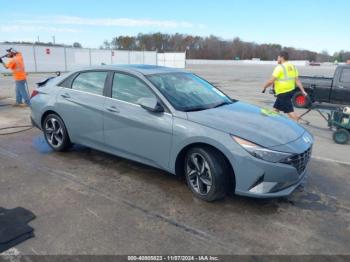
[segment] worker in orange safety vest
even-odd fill
[[[27,85],[27,78],[24,65],[23,57],[21,53],[11,48],[6,50],[8,54],[7,53],[7,57],[11,59],[6,63],[0,58],[0,63],[2,63],[5,68],[11,70],[15,81],[16,87],[16,102],[13,106],[25,107],[30,106],[30,102],[28,90]]]

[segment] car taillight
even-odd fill
[[[34,97],[40,93],[36,90],[35,89],[32,93],[30,98],[32,99]]]

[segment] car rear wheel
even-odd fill
[[[185,162],[185,172],[187,183],[189,187],[196,197],[206,201],[214,201],[219,199],[224,198],[227,192],[228,178],[229,171],[226,163],[220,153],[215,150],[208,148],[195,147],[195,148],[190,149],[186,155]]]
[[[56,151],[64,151],[68,149],[71,145],[71,143],[66,128],[62,119],[58,116],[54,114],[49,114],[45,119],[43,125],[43,130],[45,138],[45,139],[51,148]]]
[[[296,92],[293,96],[292,100],[293,104],[296,108],[307,108],[310,104],[310,100],[308,96],[304,96],[301,92]]]
[[[333,140],[338,144],[344,144],[348,143],[350,135],[350,133],[345,129],[342,128],[337,130],[333,133]]]

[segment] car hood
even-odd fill
[[[234,102],[234,103],[216,108],[200,111],[187,113],[189,120],[201,124],[242,138],[265,147],[272,147],[289,143],[301,137],[305,131],[303,127],[284,116],[273,112],[270,110],[262,109],[256,106],[241,102]]]

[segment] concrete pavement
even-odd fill
[[[313,126],[307,127],[316,137],[314,156],[309,167],[310,174],[302,185],[289,198],[261,200],[232,196],[216,203],[206,203],[195,198],[187,188],[184,180],[150,167],[83,147],[77,146],[67,153],[55,153],[50,150],[39,130],[35,129],[22,133],[0,137],[0,206],[11,208],[22,206],[33,211],[38,217],[29,224],[35,228],[36,237],[25,242],[15,248],[22,254],[242,254],[349,254],[350,232],[350,199],[348,192],[350,185],[349,145],[341,146],[333,144],[331,135],[317,115],[309,114]],[[256,92],[265,77],[269,75],[270,68],[239,68],[232,67],[218,68],[194,67],[189,69],[215,82],[233,97],[264,106],[270,106],[274,97]],[[0,128],[9,125],[29,123],[29,110],[9,107],[0,107]],[[12,79],[0,77],[0,95],[12,96]],[[30,87],[44,75],[34,75],[29,78]],[[10,99],[0,103],[14,102]]]

